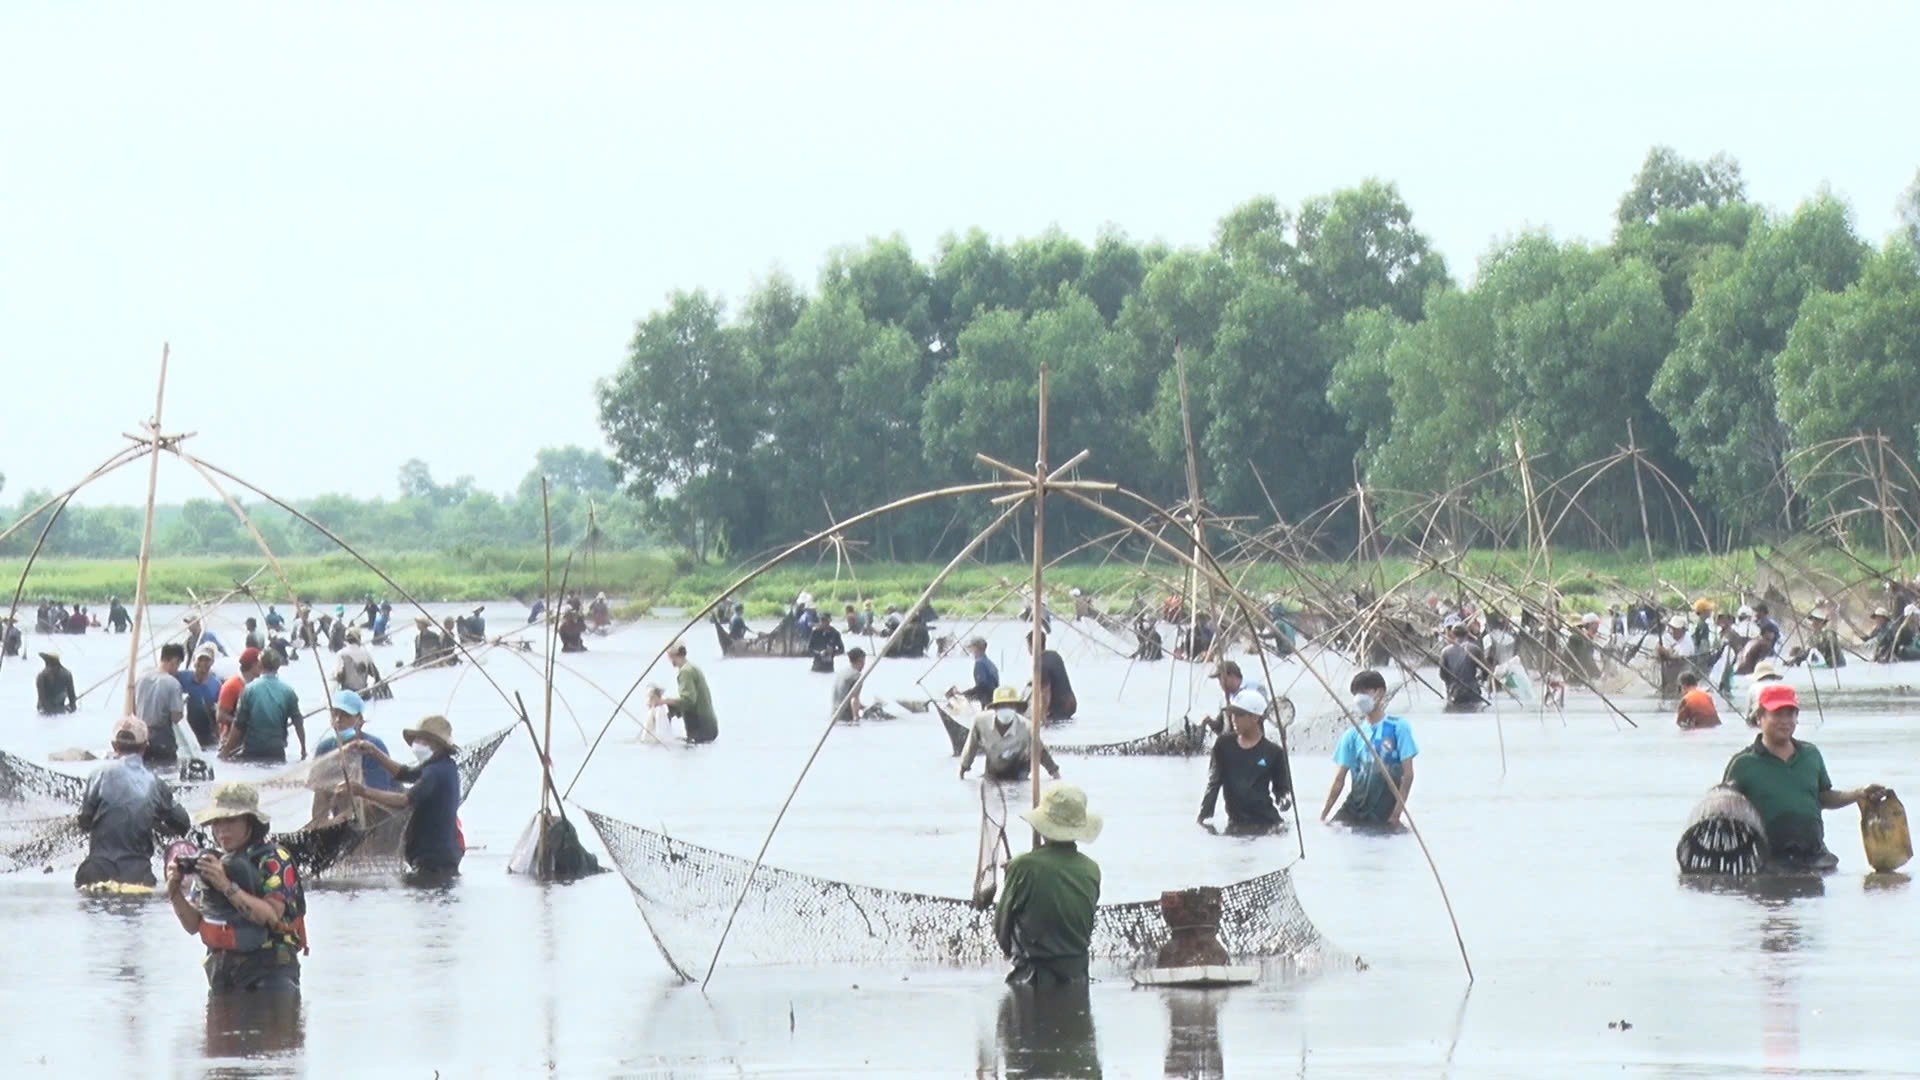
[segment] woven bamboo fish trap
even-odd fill
[[[1748,875],[1760,873],[1769,859],[1770,851],[1763,824],[1757,812],[1747,798],[1729,786],[1721,785],[1714,788],[1695,806],[1676,848],[1676,858],[1682,873]]]

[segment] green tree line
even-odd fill
[[[623,365],[597,387],[602,425],[624,485],[661,532],[697,553],[755,551],[913,491],[981,478],[975,451],[1017,464],[1033,458],[1038,365],[1049,365],[1054,460],[1091,449],[1088,475],[1122,482],[1164,502],[1185,496],[1185,445],[1173,358],[1184,353],[1204,496],[1218,513],[1299,522],[1363,484],[1378,492],[1436,493],[1510,465],[1523,444],[1539,478],[1561,477],[1632,446],[1644,466],[1611,471],[1584,489],[1570,537],[1639,529],[1646,474],[1656,469],[1699,510],[1716,544],[1751,541],[1807,523],[1831,479],[1808,448],[1865,431],[1911,462],[1920,412],[1920,181],[1901,208],[1907,228],[1877,248],[1857,233],[1848,206],[1824,192],[1783,213],[1752,202],[1736,163],[1722,155],[1702,162],[1656,147],[1619,200],[1611,242],[1599,247],[1530,230],[1493,245],[1466,286],[1456,281],[1393,184],[1372,180],[1289,207],[1258,197],[1224,215],[1204,249],[1136,242],[1112,227],[1087,244],[1057,231],[1004,243],[978,230],[948,236],[923,260],[897,235],[833,252],[810,291],[775,273],[733,306],[705,290],[680,291],[637,323]],[[892,516],[864,533],[884,555],[920,559],[956,548],[987,510],[939,507]],[[1651,526],[1666,542],[1687,543],[1678,514],[1658,514]],[[1474,494],[1486,510],[1519,498],[1517,481]]]
[[[543,449],[515,491],[503,496],[477,489],[469,476],[439,484],[426,463],[411,459],[398,469],[398,498],[327,494],[291,503],[347,542],[366,551],[469,553],[507,548],[530,549],[545,543],[540,478],[547,477],[555,550],[562,555],[592,540],[604,550],[629,550],[651,542],[643,503],[619,490],[611,460],[598,451],[571,446]],[[207,497],[156,507],[154,549],[159,556],[254,555],[259,545],[224,502],[210,488]],[[66,506],[48,533],[42,555],[102,558],[137,557],[143,522],[140,507],[93,507],[76,503]],[[236,499],[275,554],[326,554],[337,550],[330,540],[277,506],[257,499]],[[53,511],[44,510],[0,544],[0,557],[23,556],[32,550]],[[50,498],[51,491],[26,491],[15,501],[8,519],[18,521]]]

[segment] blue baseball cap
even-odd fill
[[[356,692],[348,690],[342,690],[334,695],[332,701],[332,709],[341,712],[356,716],[364,715],[365,703],[362,697]]]

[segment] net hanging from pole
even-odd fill
[[[992,914],[962,899],[851,884],[762,865],[754,876],[726,944],[730,962],[773,964],[913,962],[985,966],[1004,962],[992,934]],[[684,980],[696,979],[715,950],[729,911],[747,878],[751,861],[673,838],[588,810],[587,816],[629,886],[644,921],[667,963]],[[1322,966],[1336,958],[1300,905],[1288,870],[1282,869],[1223,887],[1220,940],[1233,957],[1284,957],[1301,968]],[[1089,951],[1097,959],[1150,962],[1169,936],[1157,899],[1100,906]]]
[[[274,838],[292,854],[296,865],[313,876],[326,871],[349,873],[376,873],[403,869],[402,844],[408,812],[383,812],[371,807],[366,824],[350,819],[312,826],[315,792],[330,788],[361,763],[357,755],[328,754],[256,782],[264,809],[275,822],[308,822],[309,826],[275,832]],[[84,793],[85,781],[0,751],[0,803],[14,803],[9,809],[34,811],[0,817],[0,872],[50,865],[85,852],[88,838],[73,819]],[[454,758],[460,779],[460,799],[464,803],[478,779],[515,727],[510,725],[462,747]],[[191,807],[213,784],[172,784],[176,798]],[[204,847],[213,846],[204,831],[197,831],[189,837]],[[168,839],[156,837],[156,850],[163,849]]]

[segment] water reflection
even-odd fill
[[[1169,1012],[1169,1035],[1164,1064],[1164,1076],[1218,1079],[1225,1076],[1217,1013],[1226,991],[1214,990],[1170,990],[1164,996]]]
[[[215,1065],[204,1075],[218,1077],[245,1077],[261,1075],[268,1059],[289,1057],[302,1049],[304,1042],[304,1018],[299,992],[235,992],[210,992],[207,1001],[204,1055],[208,1061],[227,1063]]]
[[[1911,879],[1908,874],[1896,872],[1868,873],[1863,880],[1863,887],[1868,891],[1900,891],[1907,887]]]
[[[1023,986],[1010,987],[1001,1001],[996,1032],[1006,1077],[1100,1077],[1102,1073],[1097,1053],[1087,982],[1069,986],[1046,988]]]
[[[1766,907],[1779,906],[1795,900],[1819,898],[1826,894],[1824,877],[1814,874],[1769,874],[1747,875],[1681,874],[1680,881],[1683,887],[1696,891],[1720,895],[1734,895],[1747,897]]]

